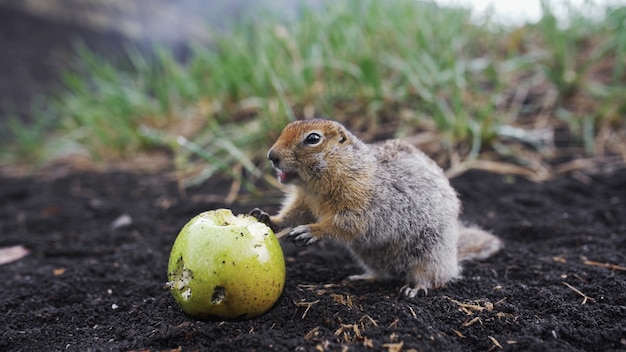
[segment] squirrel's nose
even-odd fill
[[[268,153],[267,158],[275,165],[277,164],[279,160],[279,156],[277,152],[275,150],[271,149]]]

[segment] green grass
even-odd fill
[[[251,190],[266,172],[265,152],[287,122],[301,117],[326,116],[348,124],[368,139],[380,138],[376,131],[387,124],[395,127],[397,137],[430,136],[422,147],[449,168],[483,157],[529,165],[534,154],[545,158],[545,143],[534,137],[534,129],[562,124],[571,130],[589,155],[599,154],[600,136],[606,139],[603,152],[617,140],[623,144],[625,75],[626,51],[626,8],[610,8],[605,19],[595,20],[583,16],[585,9],[569,9],[566,24],[558,21],[545,1],[543,17],[537,24],[509,28],[490,23],[472,24],[470,11],[463,8],[440,8],[420,1],[402,0],[398,1],[341,1],[320,10],[304,10],[296,22],[285,22],[269,14],[234,25],[226,35],[208,27],[216,41],[210,45],[195,47],[188,61],[182,64],[165,48],[156,48],[153,58],[129,48],[127,65],[108,63],[88,50],[80,49],[79,69],[65,75],[66,92],[54,97],[52,106],[35,108],[36,114],[47,114],[45,127],[36,120],[34,128],[10,119],[11,148],[4,148],[4,157],[16,160],[51,158],[47,143],[65,144],[88,151],[95,159],[106,161],[123,159],[156,147],[168,148],[187,185],[198,183],[217,175],[226,175]]]

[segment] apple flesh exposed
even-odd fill
[[[168,285],[173,296],[184,312],[198,319],[242,320],[258,316],[269,310],[281,295],[285,280],[285,263],[283,253],[279,243],[272,230],[252,216],[244,215],[234,216],[229,209],[219,209],[201,213],[192,219],[183,227],[175,241],[170,254],[168,269]]]

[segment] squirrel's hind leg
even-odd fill
[[[409,298],[413,298],[417,296],[420,292],[423,292],[425,297],[428,293],[428,288],[426,287],[418,287],[407,284],[403,286],[400,290],[400,294],[401,294]]]
[[[426,295],[429,290],[438,288],[455,279],[458,278],[460,271],[456,258],[453,258],[456,260],[445,263],[416,264],[410,269],[407,275],[407,285],[403,286],[400,291],[402,293],[407,297],[412,298],[416,296],[422,291]]]

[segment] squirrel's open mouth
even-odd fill
[[[277,175],[279,180],[281,184],[286,184],[290,182],[298,177],[296,173],[292,172],[286,172],[281,170],[277,170]]]

